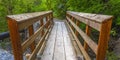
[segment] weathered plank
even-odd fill
[[[12,44],[13,52],[14,56],[14,60],[23,60],[23,55],[22,57],[23,53],[22,55],[22,50],[20,38],[18,27],[17,22],[14,20],[8,19],[8,25],[10,32],[10,37]]]
[[[110,32],[112,21],[112,19],[110,19],[110,20],[102,24],[101,29],[101,30],[100,34],[99,39],[98,43],[99,42],[98,44],[97,55],[96,57],[98,57],[95,59],[100,60],[105,60],[106,51],[108,47],[108,44]]]
[[[66,20],[66,22],[71,32],[75,39],[77,43],[79,48],[83,54],[84,58],[87,60],[91,60],[90,56],[89,56],[83,47],[81,43],[74,33],[72,29],[68,23]]]
[[[33,35],[34,34],[33,25],[29,26],[29,37]],[[32,53],[35,48],[35,40],[30,46],[31,51]]]
[[[96,14],[86,13],[78,12],[68,11],[66,12],[74,17],[77,17],[78,16],[89,20],[90,21],[98,23],[102,23],[107,21],[113,18],[113,16],[106,15]]]
[[[89,37],[91,32],[91,27],[87,25],[86,26],[86,33]],[[84,43],[84,47],[87,52],[89,46],[88,45],[85,41]]]
[[[42,55],[44,51],[46,46],[47,40],[53,27],[52,25],[52,29],[51,27],[48,33],[45,38],[45,40],[42,45],[38,53],[37,54],[37,59],[41,59],[41,55]]]
[[[47,34],[49,31],[49,29],[45,31],[45,33],[38,43],[36,47],[31,55],[28,60],[34,60],[36,55],[41,47]],[[51,26],[48,27],[51,28]]]
[[[48,21],[45,25],[41,26],[35,33],[24,42],[22,44],[22,50],[24,51],[30,44],[34,42],[37,36],[39,35],[41,31],[44,27],[44,26],[48,25],[46,24],[50,22]]]
[[[40,17],[45,16],[46,16],[52,13],[52,11],[45,11],[43,12],[39,12],[33,13],[29,13],[16,15],[8,15],[7,18],[10,19],[16,20],[18,24],[19,30],[25,29],[24,28],[29,26],[36,22],[37,21],[43,19]]]
[[[100,31],[101,25],[101,24],[94,21],[88,20],[90,19],[86,19],[82,17],[81,17],[78,15],[70,13],[67,14],[69,14],[76,19],[81,22],[86,23],[84,24],[88,25],[97,30]]]
[[[65,56],[64,44],[62,34],[62,27],[60,22],[58,22],[58,27],[56,39],[55,48],[53,60],[65,60],[66,57]]]
[[[67,30],[64,22],[62,22],[62,30],[63,32],[62,33],[64,42],[64,46],[65,50],[66,60],[77,60],[76,57],[76,55],[72,45],[72,43],[68,34],[68,31]]]
[[[47,41],[47,43],[44,51],[42,57],[41,55],[41,60],[52,60],[53,58],[54,50],[55,40],[57,28],[57,24],[56,22],[53,28]]]

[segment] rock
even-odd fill
[[[0,60],[14,60],[14,59],[13,55],[6,51],[2,49],[0,49]]]

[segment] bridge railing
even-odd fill
[[[83,13],[77,12],[67,11],[66,16],[66,20],[67,18],[66,22],[69,27],[70,31],[71,31],[74,38],[77,44],[83,55],[85,59],[86,60],[91,60],[91,58],[87,52],[88,52],[88,47],[90,47],[93,52],[94,52],[96,56],[96,60],[105,60],[106,52],[108,45],[107,47],[109,39],[109,38],[111,27],[113,17],[111,16],[105,15],[91,14],[87,13]],[[99,37],[98,44],[93,41],[90,37],[90,35],[91,29],[95,29],[100,32]],[[86,24],[86,30],[85,32],[81,29],[79,27],[81,22],[85,24]],[[79,35],[78,37],[79,33],[80,35],[84,40],[84,47],[82,44],[79,39]]]
[[[45,46],[45,39],[47,38],[50,31],[53,25],[53,18],[52,11],[47,11],[43,12],[29,13],[25,14],[13,15],[8,15],[7,17],[9,30],[10,32],[10,36],[13,50],[14,58],[14,60],[23,60],[23,55],[27,48],[30,48],[31,53],[28,59],[29,60],[35,60],[36,55],[39,50],[42,51],[43,47],[44,44]],[[19,31],[20,31],[24,29],[28,29],[29,33],[29,35],[28,39],[22,42],[20,36]],[[37,22],[38,21],[40,21],[40,26],[38,30],[34,32],[33,25],[36,21]],[[36,45],[35,40],[38,36],[42,36],[41,37],[38,43]]]

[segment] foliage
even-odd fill
[[[108,52],[107,55],[107,60],[119,60],[119,57],[114,54],[114,52]]]
[[[66,3],[67,7],[67,10],[69,10],[81,12],[94,13],[98,14],[113,15],[114,17],[112,27],[111,33],[112,32],[111,34],[114,36],[115,36],[117,35],[115,34],[120,32],[120,27],[119,29],[120,23],[120,16],[119,18],[120,14],[120,8],[119,10],[120,6],[120,0],[93,0],[95,1],[91,0],[87,1],[89,0],[68,0],[67,5]]]
[[[61,18],[65,18],[66,11],[69,10],[81,12],[94,13],[100,14],[113,15],[114,17],[113,23],[112,26],[112,28],[115,30],[111,32],[115,32],[112,34],[120,32],[119,25],[120,27],[120,12],[119,14],[120,10],[120,0],[93,0],[95,1],[91,0],[9,0],[11,1],[5,0],[0,0],[0,29],[1,27],[0,32],[7,31],[7,24],[5,19],[6,15],[13,14],[27,13],[40,11],[51,10],[55,11],[54,12],[54,17]]]

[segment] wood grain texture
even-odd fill
[[[90,36],[91,28],[90,26],[86,25],[86,33],[89,37]],[[84,43],[84,47],[87,52],[89,46],[88,45],[85,41]]]
[[[40,49],[37,54],[37,59],[40,60],[42,55],[44,51],[46,46],[47,40],[53,27],[53,26],[52,24],[52,28],[50,28],[48,33],[45,38],[45,40],[42,45]]]
[[[36,47],[31,55],[28,60],[33,60],[37,57],[35,57],[42,45],[45,40],[44,40],[46,36],[49,31],[49,30],[50,29],[46,30],[44,36],[41,38]],[[51,27],[50,25],[49,28]]]
[[[89,46],[93,51],[96,55],[97,54],[97,50],[98,46],[89,36],[85,33],[74,23],[68,18],[67,17],[68,21],[72,24],[71,25],[75,26],[74,27],[79,33],[84,40]]]
[[[53,58],[54,50],[55,40],[57,28],[57,25],[56,22],[53,28],[47,41],[45,49],[42,56],[40,55],[41,56],[41,60],[52,60]]]
[[[85,13],[79,12],[67,11],[68,14],[74,16],[72,17],[77,17],[78,16],[89,20],[90,21],[98,23],[102,23],[107,21],[111,19],[112,17],[113,19],[113,16],[105,15],[97,14]]]
[[[98,23],[94,21],[92,21],[88,19],[86,19],[75,14],[67,13],[79,21],[84,23],[84,24],[88,25],[93,28],[99,31],[100,31],[100,30],[101,26],[100,28],[101,24],[102,23]]]
[[[10,38],[12,43],[12,47],[14,56],[14,60],[23,60],[23,56],[21,44],[20,37],[19,33],[18,26],[17,22],[14,20],[8,19],[8,25],[10,33]]]
[[[80,23],[77,19],[76,21],[76,24],[79,28],[80,24]],[[78,37],[79,34],[77,30],[75,30],[75,35]]]
[[[70,30],[77,43],[77,44],[83,55],[85,59],[86,60],[91,60],[90,56],[88,55],[84,48],[79,40],[76,36],[72,29],[66,20],[66,23]]]
[[[66,56],[65,55],[64,43],[62,35],[62,30],[61,23],[60,22],[56,22],[58,23],[58,27],[56,39],[55,47],[53,60],[65,60]]]
[[[73,49],[72,41],[71,40],[68,32],[64,22],[61,23],[62,27],[61,25],[62,29],[62,33],[64,44],[65,53],[66,57],[66,60],[77,60],[74,48]]]
[[[49,24],[49,20],[46,24],[41,27],[30,37],[24,42],[22,44],[22,50],[24,51],[30,44],[34,42],[37,36],[39,36],[39,35],[41,31],[42,29],[43,31],[43,29],[47,24],[48,22]]]
[[[42,19],[40,21],[40,26],[41,28],[44,24],[43,21],[43,17],[41,17]],[[42,29],[40,36],[41,34],[41,38],[44,34],[44,29]]]
[[[111,28],[112,20],[111,18],[110,20],[102,24],[101,29],[101,30],[98,43],[97,56],[96,55],[97,58],[95,59],[100,60],[105,60],[106,53],[107,47],[108,49],[108,44],[110,32]]]
[[[66,28],[64,22],[57,22],[59,21],[55,22],[55,24],[52,31],[51,32],[50,36],[49,37],[46,45],[45,50],[43,53],[43,55],[41,55],[41,60],[76,60],[75,50],[74,52],[74,50],[71,42]]]
[[[29,26],[29,37],[33,35],[34,34],[33,25]],[[35,48],[35,40],[30,46],[31,51],[32,53]]]
[[[7,18],[16,20],[18,24],[19,30],[21,30],[27,27],[28,27],[39,20],[43,19],[40,17],[44,16],[44,17],[53,12],[51,11],[43,11],[45,12],[41,12],[29,13],[24,14],[12,15],[8,15]]]

